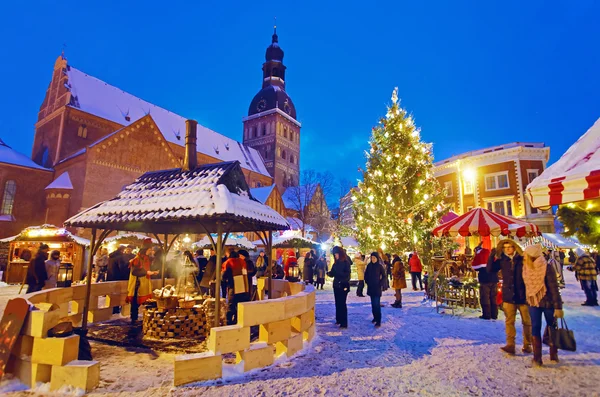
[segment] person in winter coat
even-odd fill
[[[120,280],[120,262],[122,259],[123,253],[125,246],[121,245],[114,251],[109,254],[109,258],[107,272],[107,281],[115,281]]]
[[[542,246],[538,244],[528,246],[524,251],[523,270],[523,279],[525,284],[526,296],[532,323],[533,363],[536,366],[542,366],[542,315],[544,318],[551,334],[554,329],[554,318],[563,318],[562,302],[557,281],[555,269],[546,261],[542,253]],[[558,353],[557,348],[553,343],[552,337],[549,338],[550,356],[551,361],[558,361]]]
[[[347,256],[345,250],[338,246],[334,246],[332,251],[335,261],[331,269],[327,274],[329,277],[333,277],[333,284],[336,312],[336,324],[340,324],[340,328],[347,328],[348,324],[348,317],[346,301],[348,293],[350,289],[351,261]]]
[[[274,279],[283,279],[285,278],[285,274],[283,266],[276,262],[273,262],[271,267],[272,277]]]
[[[46,244],[41,244],[36,254],[35,258],[31,260],[27,270],[26,282],[28,286],[27,293],[36,292],[42,290],[48,277],[46,270],[45,263],[48,258],[48,254],[49,246]]]
[[[120,264],[120,268],[119,272],[121,277],[120,280],[129,280],[130,272],[130,264],[131,260],[137,256],[132,252],[136,247],[132,245],[129,245],[125,247]]]
[[[153,253],[152,242],[149,238],[144,240],[143,244],[139,252],[129,263],[131,271],[130,272],[126,302],[131,304],[131,323],[134,324],[138,320],[139,306],[152,297],[152,291],[151,276],[158,273],[150,270]]]
[[[95,262],[97,273],[96,282],[106,281],[108,266],[109,259],[108,252],[108,248],[102,248],[98,250],[95,258]]]
[[[419,286],[421,291],[423,290],[422,277],[422,269],[423,269],[421,261],[416,251],[410,256],[409,263],[413,291],[417,291],[417,279],[419,282]]]
[[[379,256],[377,252],[372,252],[368,265],[366,266],[364,278],[367,285],[367,295],[370,297],[373,317],[374,317],[372,321],[375,325],[375,327],[379,327],[381,324],[381,296],[385,286],[386,272],[382,264]]]
[[[263,277],[267,277],[268,275],[267,274],[268,258],[263,250],[261,250],[255,264],[256,265],[257,273],[257,278]]]
[[[575,263],[573,269],[576,273],[577,279],[580,281],[581,287],[584,291],[586,296],[586,300],[581,306],[598,306],[597,291],[598,291],[597,278],[597,272],[596,265],[594,261],[587,252],[580,248],[577,248],[576,251],[578,258]]]
[[[216,259],[215,251],[211,248],[210,255],[202,279],[200,283],[200,287],[206,294],[206,291],[214,298],[216,294],[215,286],[216,266]]]
[[[50,259],[48,259],[45,263],[46,272],[48,277],[45,283],[44,289],[49,289],[57,287],[57,280],[58,270],[61,264],[60,257],[60,252],[56,250],[53,250],[50,255]]]
[[[356,293],[358,297],[364,297],[365,295],[363,294],[365,282],[364,279],[364,275],[366,264],[364,260],[363,255],[358,251],[355,256],[354,263],[356,265],[358,284],[357,291]]]
[[[207,266],[208,260],[203,255],[203,251],[202,249],[198,249],[195,253],[195,257],[196,261],[198,264],[199,271],[197,277],[198,284],[200,284]],[[203,291],[201,286],[201,291],[203,294],[208,292],[207,290]]]
[[[319,289],[319,285],[321,286],[321,290],[323,290],[325,281],[325,276],[328,271],[327,263],[326,261],[325,254],[323,254],[317,261],[315,265],[316,284],[316,288]]]
[[[249,300],[252,300],[254,296],[254,284],[253,279],[257,272],[256,268],[253,261],[251,260],[250,255],[247,250],[241,248],[238,252],[239,257],[245,261],[246,265],[248,280],[249,296]]]
[[[314,270],[315,262],[312,256],[312,255],[311,251],[308,251],[305,255],[303,266],[303,279],[306,284],[313,284],[314,282]]]
[[[556,249],[550,252],[550,258],[548,264],[552,266],[556,273],[557,283],[558,281],[559,288],[565,288],[565,284],[563,270],[563,266],[561,262],[559,253]]]
[[[392,283],[392,287],[395,291],[395,302],[390,306],[397,308],[402,308],[402,289],[407,288],[406,278],[404,264],[401,259],[398,255],[394,255],[392,273],[393,279]]]
[[[502,288],[503,308],[505,316],[506,345],[500,349],[511,355],[515,355],[515,346],[516,332],[515,325],[516,313],[518,309],[521,316],[523,328],[523,353],[532,353],[531,345],[532,341],[531,337],[532,327],[526,300],[525,285],[523,279],[523,258],[521,249],[512,239],[504,239],[499,242],[497,247],[492,250],[486,268],[487,272],[496,274],[501,270],[503,283]]]
[[[480,304],[483,312],[481,317],[479,318],[487,320],[492,319],[496,320],[498,316],[497,293],[499,280],[497,272],[493,272],[489,273],[487,270],[487,265],[490,254],[490,250],[483,247],[481,242],[475,249],[475,255],[472,262],[472,268],[478,272],[479,289],[480,297]]]
[[[231,252],[227,261],[223,264],[224,270],[222,273],[222,279],[225,283],[228,290],[227,294],[228,298],[228,308],[226,316],[228,325],[232,325],[237,323],[237,307],[239,302],[246,302],[250,300],[249,294],[248,275],[246,261],[235,252]]]
[[[568,258],[569,266],[573,266],[575,263],[577,259],[577,257],[571,248],[568,253]]]

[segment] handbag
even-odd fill
[[[554,338],[556,347],[561,350],[572,351],[576,351],[576,342],[573,331],[568,329],[566,321],[561,317],[561,323],[560,328],[555,329]]]

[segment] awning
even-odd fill
[[[548,168],[528,185],[526,189],[527,195],[533,207],[544,207],[600,198],[600,118],[595,124],[568,149],[558,161]]]
[[[577,243],[570,239],[559,234],[551,233],[542,233],[542,237],[546,240],[553,246],[557,248],[564,249],[574,249],[578,247]]]

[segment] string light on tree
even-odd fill
[[[432,161],[430,144],[421,142],[419,129],[414,125],[414,119],[400,106],[397,89],[392,92],[392,102],[384,116],[372,130],[369,154],[366,158],[366,166],[362,173],[363,179],[353,197],[355,213],[355,217],[361,226],[357,232],[357,237],[362,249],[366,251],[386,247],[397,252],[407,251],[422,243],[425,248],[429,232],[435,227],[443,209],[441,189],[436,179],[431,177]],[[374,230],[378,230],[385,225],[386,232],[372,234]]]

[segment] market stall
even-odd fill
[[[526,187],[526,192],[532,206],[544,209],[557,205],[579,202],[596,200],[600,199],[600,119],[598,119],[593,126],[570,147],[557,162],[546,169]]]
[[[496,241],[500,236],[509,237],[532,237],[541,235],[537,225],[514,218],[498,214],[482,208],[475,208],[453,220],[440,225],[432,231],[433,235],[440,238],[445,237],[477,237],[495,245]],[[453,309],[457,307],[464,307],[478,308],[478,285],[476,273],[469,262],[453,260],[448,254],[444,257],[434,257],[432,265],[434,273],[431,279],[428,295],[436,300],[436,306],[440,308],[447,307]]]
[[[89,240],[75,235],[63,228],[45,224],[46,225],[29,227],[23,230],[20,234],[3,240],[9,243],[8,264],[6,272],[4,276],[4,281],[10,284],[14,284],[23,283],[30,260],[34,258],[38,249],[41,244],[47,244],[50,250],[59,250],[62,263],[70,263],[73,267],[74,281],[80,280],[82,276],[85,252],[90,243]]]
[[[128,245],[141,246],[144,240],[150,238],[153,244],[158,245],[160,244],[158,240],[147,235],[140,233],[120,233],[115,235],[107,237],[104,241],[103,246],[107,248],[111,252],[113,251],[121,245]]]

